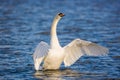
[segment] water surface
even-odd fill
[[[99,80],[108,79],[120,79],[120,4],[119,6],[120,2],[119,0],[85,0],[81,1],[77,0],[66,0],[60,1],[62,0],[56,1],[34,0],[0,0],[0,80],[27,80],[25,79],[31,80],[41,79],[52,80],[77,80],[82,79],[86,80],[101,79]],[[91,41],[104,46],[108,47],[110,51],[108,56],[98,57],[88,56],[84,56],[79,59],[76,63],[66,69],[63,64],[60,69],[61,70],[51,71],[40,71],[36,72],[34,69],[33,61],[32,56],[33,53],[35,48],[39,42],[43,40],[49,43],[50,39],[50,28],[52,21],[54,17],[58,12],[63,12],[66,16],[62,19],[58,25],[58,29],[57,30],[59,39],[62,46],[64,46],[76,38],[80,38],[82,39]]]

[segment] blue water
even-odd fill
[[[91,80],[95,79],[106,80],[104,79],[110,80],[114,79],[119,80],[120,78],[120,0],[0,0],[0,80],[34,80],[38,79],[38,80],[42,79],[51,80]],[[63,12],[65,15],[63,19],[59,22],[57,30],[59,39],[62,46],[66,45],[74,39],[76,38],[80,38],[82,39],[91,41],[109,48],[110,52],[109,52],[108,56],[97,57],[89,56],[84,56],[79,59],[75,64],[67,68],[66,68],[62,65],[60,69],[61,70],[51,71],[40,71],[36,72],[34,69],[33,61],[32,56],[35,48],[40,41],[43,40],[49,43],[50,39],[50,27],[53,19],[55,15],[60,12]]]

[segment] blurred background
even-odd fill
[[[34,80],[38,79],[55,80],[81,80],[79,79],[85,80],[90,79],[88,80],[98,79],[103,80],[105,79],[110,80],[114,79],[119,80],[120,78],[120,0],[0,0],[0,80],[26,80],[26,79],[30,80],[30,79]],[[61,12],[65,14],[65,15],[59,23],[58,26],[57,30],[59,39],[61,46],[64,46],[76,38],[80,38],[82,39],[91,41],[109,48],[110,52],[109,52],[108,56],[98,57],[88,56],[84,56],[79,59],[76,63],[71,66],[67,68],[66,69],[62,63],[62,65],[60,70],[43,72],[42,71],[36,72],[34,69],[32,55],[35,49],[35,48],[40,41],[46,41],[48,44],[50,41],[50,29],[52,21],[55,15],[60,12]]]

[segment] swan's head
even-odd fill
[[[58,16],[63,17],[65,15],[63,13],[59,13]]]
[[[63,13],[58,13],[55,18],[56,20],[54,21],[58,21],[65,15]]]

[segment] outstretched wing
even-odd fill
[[[95,56],[106,55],[108,53],[108,49],[106,48],[91,42],[79,39],[76,39],[74,40],[66,46],[64,47],[65,55],[64,62],[65,66],[69,66],[73,64],[75,62],[83,55],[88,55]]]
[[[39,70],[41,62],[42,62],[44,58],[47,54],[49,49],[49,45],[45,42],[41,41],[37,46],[34,53],[33,54],[34,63],[36,71],[37,70]]]

